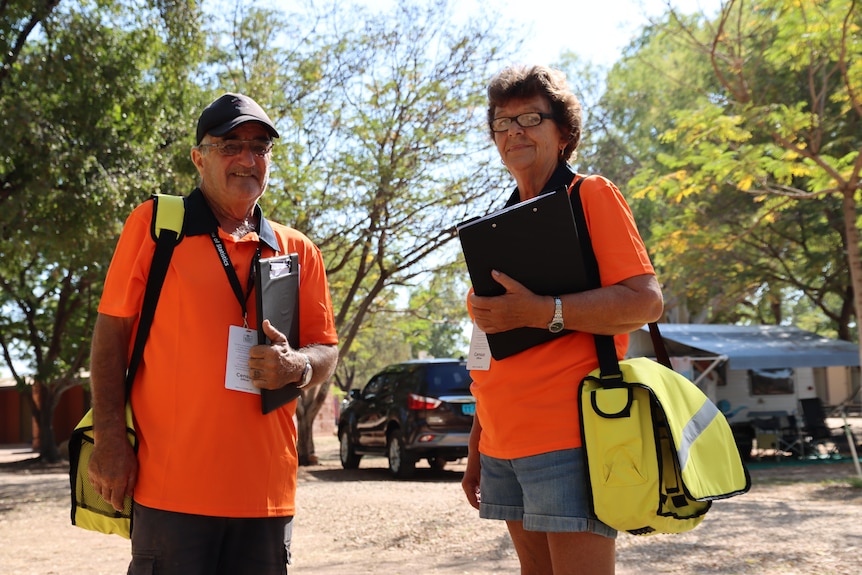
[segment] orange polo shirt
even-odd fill
[[[253,232],[238,240],[217,227],[217,223],[199,190],[195,190],[186,201],[185,236],[173,253],[141,364],[132,389],[132,403],[139,440],[139,474],[134,496],[136,502],[158,509],[211,516],[242,517],[293,516],[297,461],[294,416],[296,401],[263,416],[260,395],[225,389],[229,326],[243,326],[242,312],[209,234],[216,228],[244,289],[247,285],[251,263],[260,239],[261,257],[297,252],[300,264],[300,345],[337,343],[329,290],[320,250],[297,230],[263,220],[259,234]],[[155,246],[150,234],[153,202],[149,201],[136,208],[127,219],[107,275],[99,313],[127,318],[138,314]],[[249,328],[257,328],[254,290],[247,301]]]
[[[473,381],[471,389],[477,401],[477,414],[482,427],[479,446],[480,452],[496,458],[512,459],[581,446],[579,427],[578,388],[583,377],[598,367],[593,334],[573,332],[498,361],[492,358],[489,370],[470,370]],[[614,184],[601,176],[590,176],[581,184],[580,194],[593,247],[599,265],[602,286],[613,285],[629,277],[655,273],[629,207]],[[628,347],[628,334],[615,336],[617,355],[622,360]]]

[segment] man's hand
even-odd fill
[[[88,465],[88,478],[94,489],[104,500],[108,502],[118,511],[122,511],[124,507],[124,497],[132,496],[137,479],[138,467],[137,458],[131,445],[124,433],[121,437],[107,439],[103,437],[94,444],[94,449]]]
[[[88,468],[88,477],[96,492],[117,510],[122,510],[125,496],[131,496],[135,487],[138,473],[138,461],[126,435],[126,400],[125,379],[129,347],[136,317],[117,317],[99,313],[97,317],[91,349],[91,381],[93,397],[94,445]]]
[[[276,329],[268,320],[264,320],[262,326],[265,334],[272,343],[268,345],[257,345],[250,348],[249,367],[249,372],[253,386],[263,389],[278,389],[285,385],[299,381],[301,375],[305,367],[306,360],[304,355],[290,347],[286,336]]]

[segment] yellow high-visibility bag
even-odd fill
[[[161,288],[174,248],[182,240],[182,226],[184,218],[184,197],[155,194],[153,205],[154,213],[151,234],[156,244],[153,260],[147,282],[139,324],[126,377],[126,425],[127,437],[137,453],[137,439],[129,396],[137,367],[140,361],[153,317]],[[132,528],[133,502],[131,497],[126,496],[123,511],[117,511],[94,490],[88,478],[88,465],[94,446],[93,413],[91,408],[72,432],[69,442],[71,503],[71,521],[73,525],[86,529],[107,534],[116,534],[129,539]],[[162,234],[163,231],[174,232]]]
[[[651,321],[649,328],[658,362],[643,357],[618,361],[613,336],[594,335],[599,368],[590,373],[580,384],[579,400],[582,442],[586,456],[591,503],[595,515],[610,527],[633,534],[678,533],[693,529],[701,522],[715,500],[745,493],[750,489],[750,480],[725,417],[695,384],[673,370],[657,324]],[[577,226],[585,273],[592,288],[601,288],[600,268],[594,252],[580,196],[582,178],[573,182],[570,201]]]
[[[621,376],[603,377],[597,369],[582,380],[579,397],[582,441],[586,455],[592,508],[598,519],[613,528],[636,535],[685,532],[697,526],[711,507],[711,501],[746,493],[750,487],[750,480],[725,417],[695,384],[673,370],[647,358],[636,358],[619,362]]]
[[[95,491],[88,478],[87,469],[94,444],[92,410],[89,410],[75,428],[69,441],[70,477],[72,492],[72,524],[82,528],[107,534],[116,534],[130,539],[132,516],[132,497],[125,496],[123,511],[118,511]],[[126,408],[126,426],[127,436],[133,448],[137,451],[137,437],[135,432],[131,405],[127,401]]]

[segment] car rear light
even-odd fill
[[[416,394],[408,394],[407,407],[410,410],[428,410],[437,408],[442,403],[439,399],[421,396]]]

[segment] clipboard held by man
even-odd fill
[[[273,327],[285,335],[291,347],[295,349],[299,347],[299,269],[298,254],[291,254],[259,259],[255,275],[258,328],[258,344],[271,344],[264,332],[262,326],[264,320],[269,320]],[[297,398],[302,392],[291,384],[278,389],[261,389],[262,412],[266,414]]]

